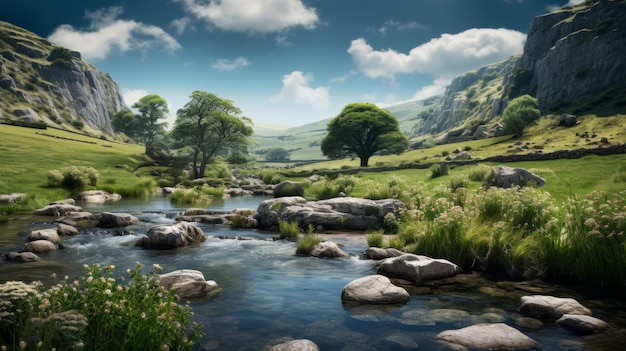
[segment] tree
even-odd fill
[[[290,155],[288,151],[286,149],[282,148],[274,148],[269,150],[265,157],[266,161],[285,161],[290,159]]]
[[[241,116],[241,110],[235,106],[231,100],[223,99],[214,94],[202,91],[194,91],[190,97],[190,101],[181,109],[177,110],[177,117],[172,133],[172,137],[176,142],[176,146],[189,148],[191,152],[191,160],[194,179],[203,177],[208,162],[218,155],[226,155],[231,151],[241,152],[250,141],[248,137],[252,135],[251,119]]]
[[[400,132],[397,119],[388,111],[380,108],[370,103],[353,103],[345,106],[341,113],[329,122],[327,126],[328,134],[323,139],[321,145],[322,153],[326,156],[332,158],[340,158],[352,153],[361,159],[360,166],[367,167],[369,158],[376,153],[383,151],[394,153],[400,153],[408,148],[408,139]]]
[[[522,95],[510,101],[510,102],[504,111],[502,120],[504,132],[506,134],[513,134],[516,139],[522,136],[525,128],[535,123],[540,118],[541,114],[538,105],[537,99],[529,95]]]
[[[164,135],[167,124],[166,122],[159,122],[159,120],[165,119],[169,113],[166,100],[157,94],[150,94],[143,97],[131,106],[139,111],[139,115],[136,115],[134,134],[133,137],[144,144],[146,148],[145,154],[150,155],[154,154],[155,149],[153,143],[158,137]]]
[[[111,124],[113,128],[116,132],[121,132],[134,139],[136,133],[137,125],[136,121],[137,117],[132,111],[128,110],[123,110],[118,112],[113,116],[111,120]]]

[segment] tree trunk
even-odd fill
[[[369,156],[362,156],[360,159],[360,167],[368,167]]]
[[[194,151],[193,154],[192,160],[193,178],[195,179],[199,178],[198,173],[198,151]]]

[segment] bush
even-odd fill
[[[61,187],[63,180],[63,174],[58,170],[50,170],[46,175],[46,182],[48,187]]]
[[[483,183],[487,178],[491,171],[491,167],[484,165],[478,165],[473,167],[472,167],[468,174],[468,178],[472,181],[479,182]]]
[[[175,190],[171,193],[169,197],[171,202],[175,203],[188,204],[210,204],[215,196],[216,195],[223,194],[223,188],[220,190],[206,185],[199,188],[195,188],[191,189],[181,188]]]
[[[332,180],[326,179],[310,184],[305,190],[305,196],[314,198],[320,200],[328,199],[338,197],[341,192],[348,196],[352,191],[356,183],[356,178],[352,176],[344,176],[342,175]]]
[[[393,234],[397,234],[398,233],[400,228],[400,224],[396,217],[393,213],[390,212],[386,214],[385,215],[383,219],[383,229],[385,233]]]
[[[247,228],[248,226],[248,218],[240,215],[241,216],[237,216],[231,219],[231,225],[230,223],[231,228]]]
[[[373,232],[366,235],[367,242],[369,247],[383,247],[384,235],[383,231],[382,230],[378,230]]]
[[[297,238],[299,233],[300,233],[300,229],[297,222],[292,222],[283,220],[279,220],[280,239],[288,239],[292,240]]]
[[[115,267],[85,266],[86,275],[74,281],[66,280],[46,290],[40,285],[31,285],[18,282],[9,282],[0,285],[0,308],[3,318],[0,324],[0,345],[25,345],[19,349],[38,350],[96,350],[100,349],[119,350],[192,350],[202,336],[199,326],[194,324],[192,330],[188,329],[193,312],[188,305],[180,305],[174,292],[165,290],[158,283],[159,266],[155,264],[153,273],[142,274],[143,265],[138,263],[135,270],[127,270],[129,284],[123,285],[124,277],[115,277],[112,273]]]
[[[56,170],[49,171],[46,176],[48,186],[57,187],[61,187],[68,190],[77,192],[85,190],[89,186],[93,186],[97,185],[99,174],[94,168],[81,166],[72,166],[64,168],[60,171]],[[62,179],[58,179],[60,175]]]
[[[432,165],[429,170],[430,170],[430,178],[433,179],[442,176],[441,168],[439,164],[434,164],[436,165]]]

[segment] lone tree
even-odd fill
[[[510,102],[504,111],[502,120],[504,133],[509,134],[513,134],[516,139],[522,136],[525,128],[535,123],[540,118],[541,114],[539,108],[537,99],[529,95],[522,95],[510,101]]]
[[[191,99],[182,109],[177,110],[177,118],[171,135],[175,142],[177,147],[186,147],[190,148],[193,174],[194,179],[203,177],[208,163],[217,155],[227,155],[232,152],[241,153],[250,142],[249,138],[253,133],[250,119],[241,115],[241,110],[235,106],[231,100],[223,99],[214,94],[202,91],[194,91],[190,97]]]
[[[131,106],[139,110],[139,114],[135,114],[131,111],[127,110],[123,110],[115,114],[111,120],[114,130],[121,132],[145,145],[145,153],[150,156],[154,156],[157,148],[154,144],[156,140],[165,135],[165,130],[167,126],[167,122],[160,122],[160,120],[165,119],[169,113],[166,100],[157,94],[151,94],[143,97]]]
[[[408,139],[400,132],[397,119],[389,112],[370,103],[352,103],[345,106],[341,113],[329,122],[327,126],[328,133],[321,143],[322,154],[330,158],[340,158],[350,154],[353,154],[360,158],[360,167],[367,167],[370,157],[379,152],[385,152],[399,154],[408,148]]]
[[[266,161],[286,161],[290,160],[290,155],[289,151],[284,148],[273,148],[268,151],[265,157]]]

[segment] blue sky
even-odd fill
[[[167,100],[170,111],[169,124],[173,123],[176,111],[187,103],[193,90],[203,90],[231,100],[258,125],[271,124],[296,126],[336,116],[346,104],[359,101],[371,102],[383,107],[442,93],[455,75],[522,53],[526,35],[534,18],[563,6],[583,2],[579,0],[400,0],[110,0],[86,1],[64,0],[4,0],[0,20],[15,24],[65,47],[81,52],[83,57],[118,82],[128,105],[147,94],[158,94]]]

